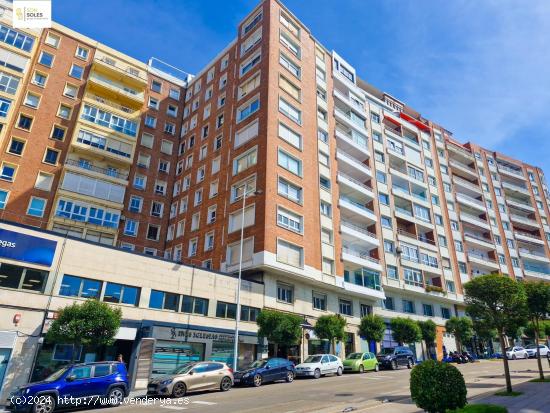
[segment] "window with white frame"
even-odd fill
[[[277,224],[282,227],[294,232],[301,233],[303,232],[303,217],[282,207],[278,207],[277,212]]]

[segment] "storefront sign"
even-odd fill
[[[57,242],[8,230],[4,229],[0,229],[0,257],[18,261],[23,261],[40,265],[51,266],[56,248]]]
[[[153,337],[157,339],[164,340],[186,341],[195,342],[219,342],[234,343],[234,335],[232,334],[212,332],[172,327],[163,327],[155,326],[153,329]],[[239,342],[257,343],[257,337],[239,335]]]

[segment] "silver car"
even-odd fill
[[[529,358],[533,358],[537,357],[537,348],[535,344],[531,344],[526,346],[525,349],[527,351]],[[546,345],[539,345],[540,355],[542,357],[547,357],[548,354],[550,350]]]

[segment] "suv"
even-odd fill
[[[392,368],[390,369],[395,370],[399,368],[399,366],[405,366],[410,369],[414,366],[414,356],[412,351],[408,347],[400,346],[393,348],[384,348],[378,353],[376,357],[381,367]]]
[[[123,362],[93,362],[66,366],[52,374],[42,381],[26,384],[10,394],[7,404],[7,409],[17,412],[51,413],[58,407],[68,407],[82,405],[108,404],[112,406],[118,406],[129,393],[129,386],[126,368]]]

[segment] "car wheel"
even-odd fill
[[[221,381],[220,386],[220,390],[223,392],[230,390],[232,386],[232,381],[230,377],[225,376]]]
[[[123,402],[125,395],[125,393],[123,389],[119,387],[115,387],[110,389],[107,396],[108,404],[113,407],[117,407],[118,406]]]
[[[379,369],[379,365],[377,362],[375,365],[374,371],[377,372],[378,372],[380,368]]]
[[[321,373],[320,369],[315,369],[314,373],[314,377],[315,379],[319,379],[321,377]]]
[[[286,382],[290,383],[291,382],[294,380],[294,373],[292,371],[288,371],[286,377]]]
[[[359,367],[359,372],[360,374],[364,373],[364,367],[365,366],[361,365]]]
[[[397,370],[398,368],[398,364],[396,360],[393,360],[391,363],[391,369],[393,370]]]
[[[253,384],[256,388],[257,387],[261,386],[262,382],[262,376],[260,374],[256,374],[253,379]]]
[[[413,365],[412,361],[413,360],[409,359],[407,361],[407,367],[408,369],[412,369]]]
[[[513,355],[512,356],[512,360],[516,360],[517,358],[515,354]]]
[[[337,372],[337,374],[336,372],[337,376],[342,376],[343,372],[342,367],[338,367]]]
[[[56,404],[55,398],[51,395],[44,395],[36,397],[35,403],[33,409],[33,413],[51,413],[54,411]]]
[[[179,382],[174,385],[174,387],[172,393],[175,398],[180,398],[185,396],[187,390],[185,384],[181,382]]]

